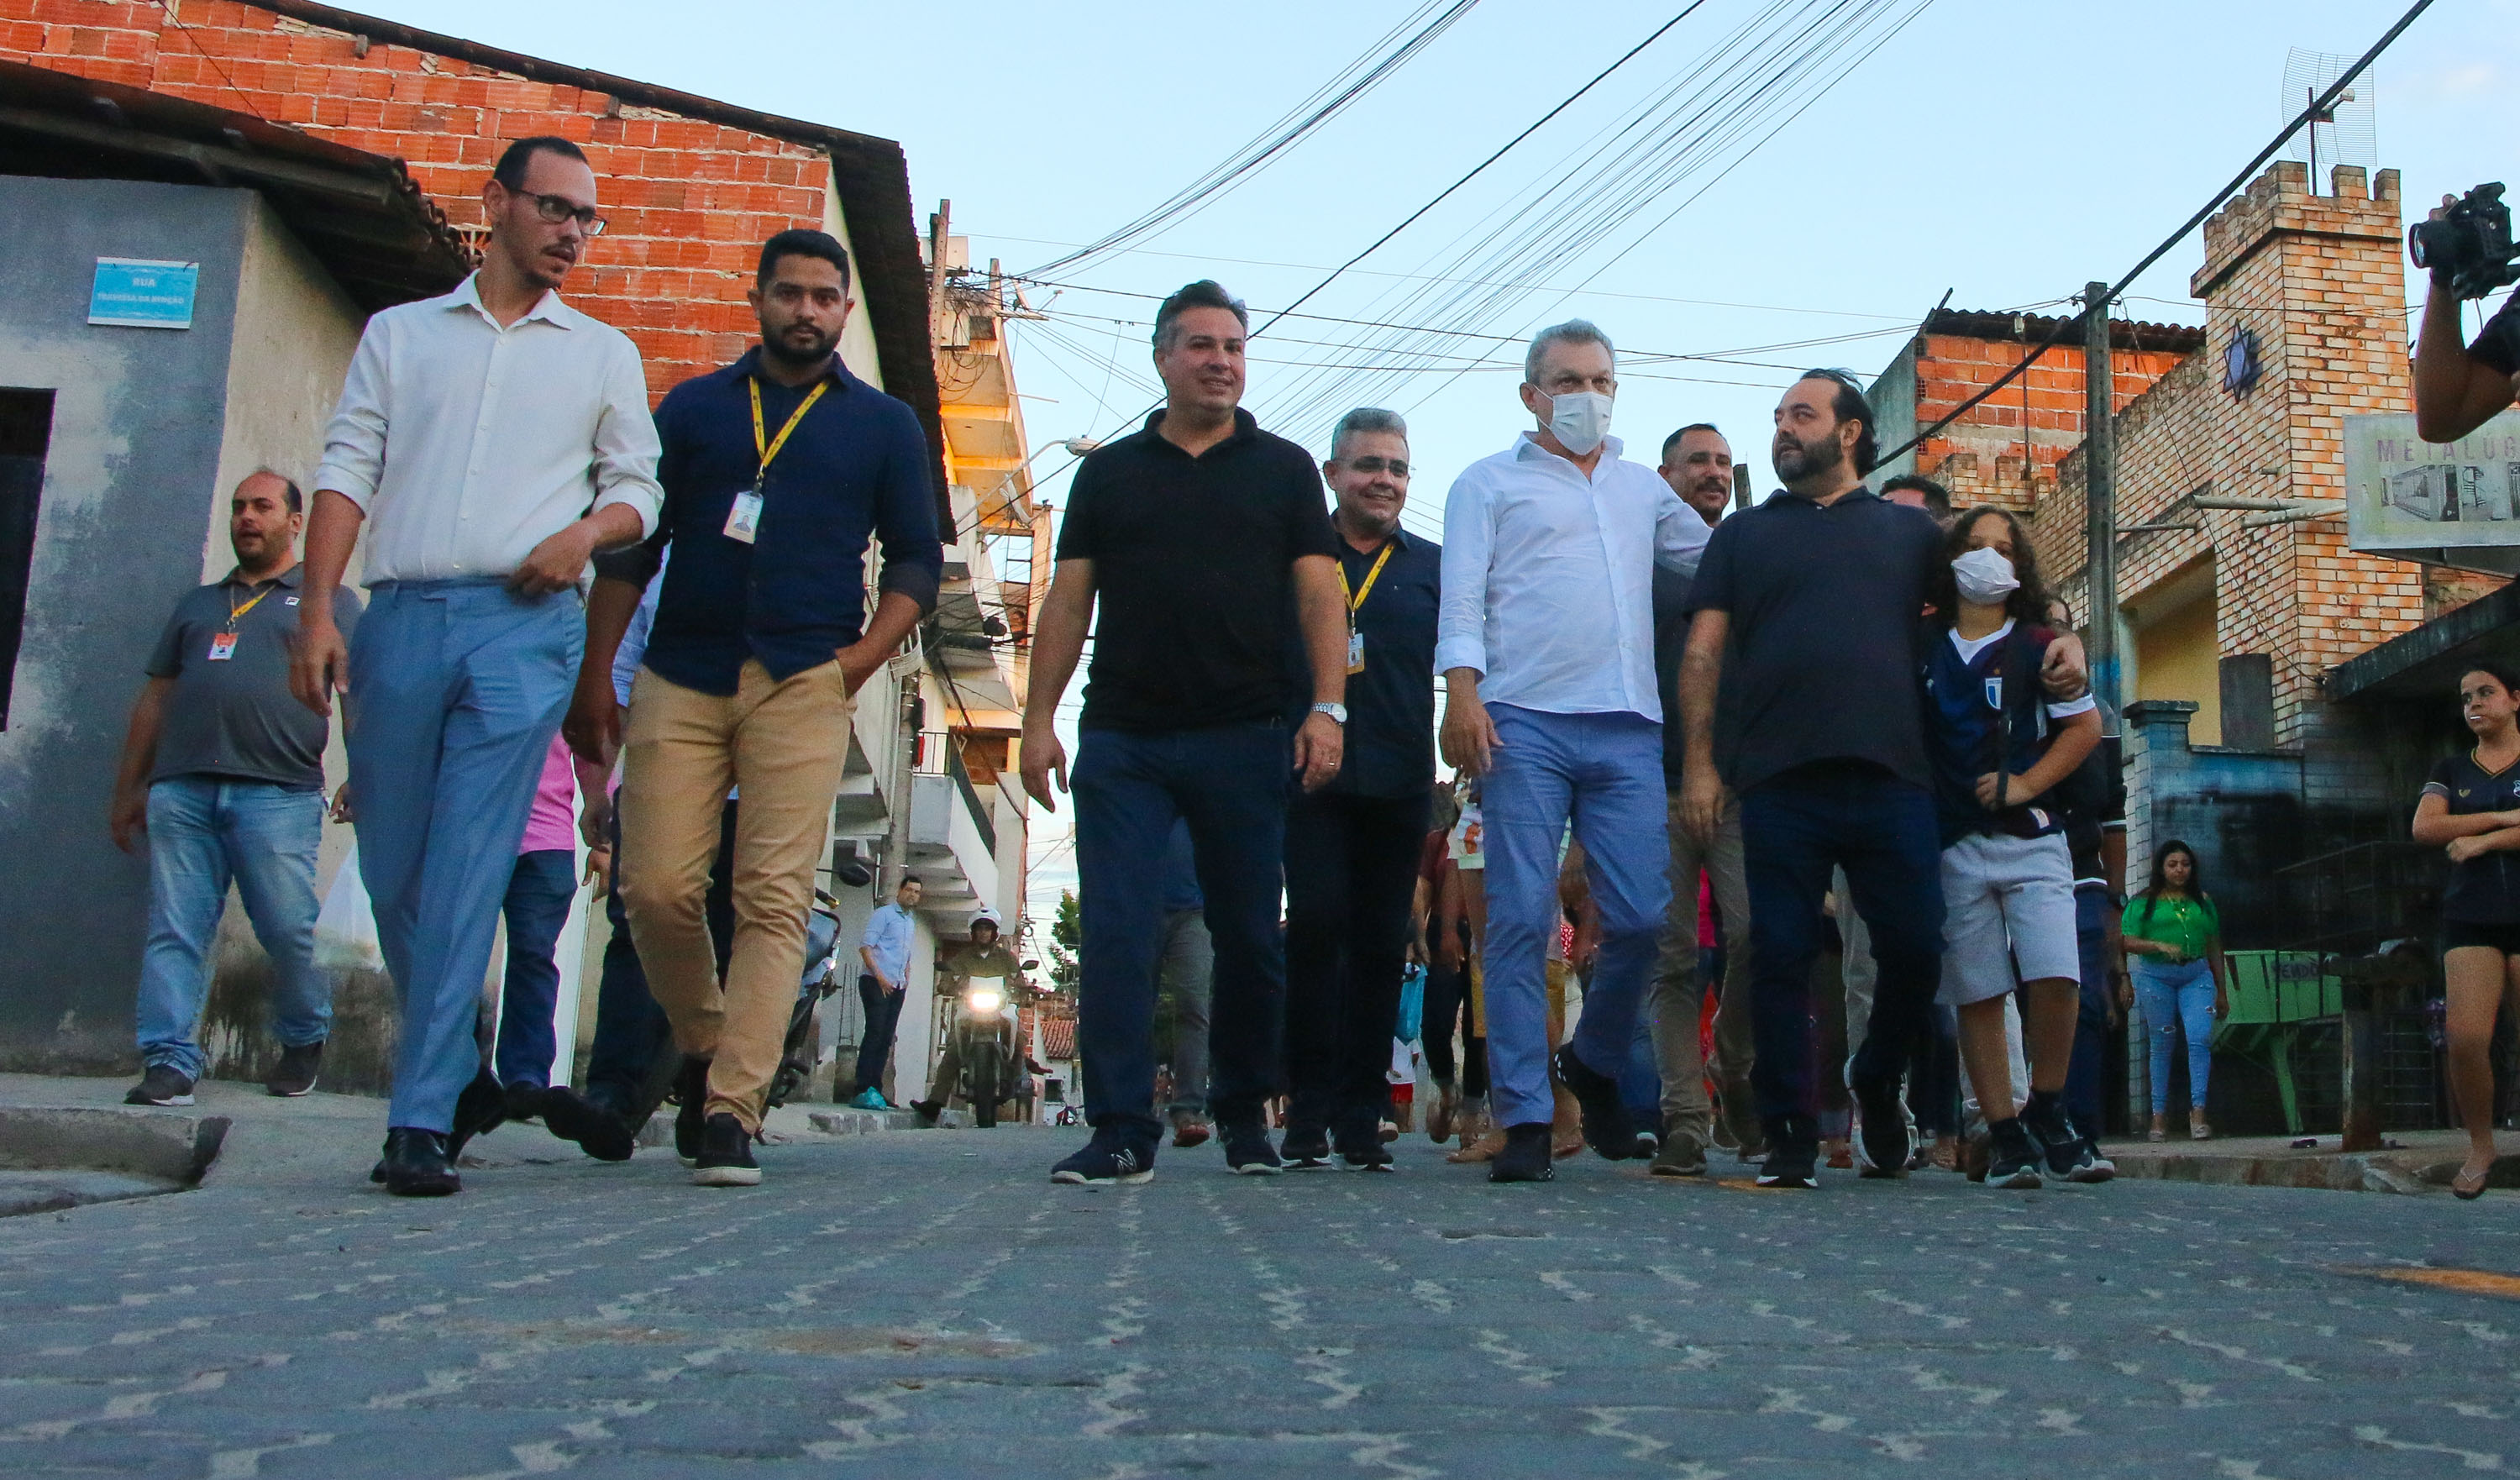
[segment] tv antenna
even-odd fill
[[[2335,101],[2330,110],[2306,122],[2284,146],[2280,157],[2306,162],[2312,194],[2327,194],[2327,182],[2321,170],[2341,164],[2374,168],[2378,162],[2375,120],[2376,87],[2367,71]],[[2355,58],[2289,49],[2284,70],[2279,116],[2287,120],[2301,113],[2352,67]]]

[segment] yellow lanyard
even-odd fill
[[[1348,607],[1351,617],[1362,608],[1393,549],[1392,543],[1386,542],[1376,559],[1363,584],[1348,595]],[[1341,561],[1336,563],[1343,593],[1350,591],[1345,562]]]
[[[831,382],[828,379],[818,382],[773,437],[766,436],[758,380],[747,380],[753,431],[758,461],[755,484],[756,491],[764,484],[768,468],[806,414],[829,387]]]
[[[243,616],[248,612],[274,590],[278,588],[278,582],[273,583],[241,606],[235,605],[231,596],[231,612],[226,624],[226,630],[234,632]]]

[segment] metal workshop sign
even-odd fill
[[[2350,415],[2343,419],[2349,546],[2358,551],[2506,574],[2520,573],[2520,412],[2505,411],[2464,438],[2447,444],[2418,439],[2412,413]]]
[[[97,259],[87,323],[91,325],[187,330],[192,327],[200,269],[198,262],[112,258]]]

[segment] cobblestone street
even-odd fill
[[[0,1467],[18,1475],[279,1476],[691,1475],[1156,1477],[1178,1475],[2183,1475],[2279,1480],[2494,1472],[2520,1461],[2519,1308],[2492,1296],[2373,1278],[2372,1267],[2512,1268],[2509,1202],[2136,1183],[2002,1195],[1937,1174],[1890,1187],[1832,1173],[1821,1194],[1758,1193],[1742,1182],[1669,1184],[1588,1158],[1545,1188],[1495,1188],[1410,1137],[1396,1176],[1228,1177],[1214,1148],[1167,1153],[1145,1188],[1054,1188],[1045,1171],[1077,1132],[888,1133],[768,1146],[760,1189],[703,1191],[660,1149],[615,1167],[555,1159],[564,1148],[525,1127],[494,1135],[458,1199],[396,1202],[370,1188],[355,1157],[299,1157],[192,1192],[0,1221]]]

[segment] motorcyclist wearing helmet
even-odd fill
[[[972,978],[998,978],[1012,997],[1022,977],[1018,961],[1001,938],[998,920],[985,911],[974,917],[969,927],[969,942],[939,961],[936,976],[937,993],[959,1000]],[[948,1033],[945,1049],[930,1079],[929,1099],[909,1103],[924,1125],[934,1125],[954,1094],[962,1076],[960,1033]]]

